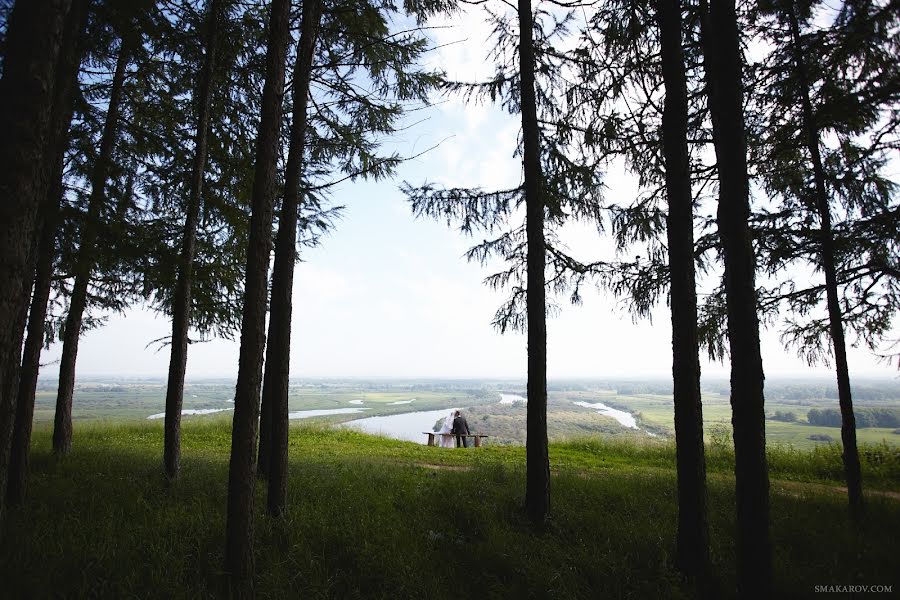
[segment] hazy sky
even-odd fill
[[[295,274],[291,376],[482,377],[526,377],[526,345],[524,335],[496,333],[489,322],[505,294],[488,289],[481,281],[490,271],[466,262],[462,255],[473,242],[442,223],[414,219],[397,185],[403,178],[417,184],[427,180],[449,186],[481,186],[486,189],[518,184],[521,164],[512,156],[519,127],[516,119],[491,106],[467,106],[451,97],[430,110],[426,121],[402,134],[397,149],[410,156],[440,142],[438,148],[403,166],[396,182],[342,184],[333,199],[347,207],[344,218],[319,248],[307,251]],[[657,307],[652,322],[633,323],[624,308],[606,294],[586,290],[582,306],[563,305],[562,313],[548,321],[548,369],[550,377],[668,376],[671,371],[671,332],[667,306]],[[112,316],[106,326],[83,335],[78,354],[78,375],[164,375],[168,367],[169,349],[145,348],[150,341],[171,334],[170,321],[137,307],[123,316]],[[489,30],[477,12],[452,20],[455,27],[430,32],[437,45],[449,44],[432,54],[432,60],[455,78],[470,80],[491,73],[482,52]],[[190,346],[187,377],[237,376],[238,341],[217,340]],[[764,366],[767,375],[828,375],[828,368],[809,369],[804,362],[782,351],[776,332],[763,333]],[[563,239],[580,256],[610,259],[610,243],[585,226],[565,229]],[[896,376],[894,368],[878,364],[867,352],[850,349],[851,372],[856,375]],[[617,166],[606,175],[610,198],[622,202],[634,191],[634,182]],[[703,374],[727,377],[728,365],[703,363]],[[44,364],[58,359],[62,348],[58,343],[42,356]],[[46,365],[41,377],[56,378],[57,365]]]

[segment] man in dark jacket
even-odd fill
[[[461,414],[459,410],[456,410],[453,424],[452,433],[456,434],[456,447],[466,447],[466,439],[460,434],[471,434],[466,419]]]

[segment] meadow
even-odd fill
[[[364,414],[347,416],[325,417],[325,421],[340,422],[363,416],[387,415],[419,410],[434,410],[456,405],[473,406],[487,401],[488,392],[480,387],[467,388],[458,386],[436,389],[429,385],[396,384],[363,382],[343,383],[293,383],[289,389],[289,411],[322,410],[363,406],[367,409]],[[99,420],[115,422],[146,420],[149,416],[163,412],[165,408],[165,381],[156,379],[142,380],[115,380],[99,378],[80,382],[76,385],[73,403],[73,420],[85,422]],[[225,380],[186,382],[183,404],[183,409],[220,409],[233,407],[234,382]],[[56,382],[42,382],[36,394],[35,423],[52,422],[55,414]]]
[[[542,531],[533,531],[522,513],[525,455],[522,446],[490,446],[476,450],[432,448],[308,422],[291,424],[287,516],[276,521],[264,515],[264,486],[258,484],[255,538],[256,591],[262,597],[343,598],[599,598],[693,598],[697,591],[673,569],[675,502],[674,448],[671,442],[584,438],[551,444],[551,520]],[[219,597],[224,593],[223,556],[230,417],[218,415],[184,421],[182,476],[173,486],[166,483],[161,470],[162,422],[82,423],[76,427],[73,454],[59,460],[51,454],[49,423],[36,426],[27,504],[9,513],[0,543],[0,597]],[[882,444],[862,454],[867,511],[858,526],[850,522],[841,485],[840,454],[830,445],[807,452],[782,448],[770,449],[772,517],[777,591],[780,597],[812,597],[816,585],[897,585],[900,562],[896,549],[900,533],[900,452]],[[733,452],[718,440],[708,446],[712,576],[712,597],[732,597],[734,590],[734,507]]]
[[[292,382],[289,391],[289,411],[365,407],[364,413],[323,416],[317,420],[334,424],[358,418],[457,407],[466,409],[473,430],[490,435],[492,444],[525,444],[525,404],[498,404],[501,392],[525,396],[524,383],[513,381],[308,380]],[[559,442],[586,436],[609,438],[645,439],[650,434],[667,439],[674,437],[671,383],[615,381],[554,382],[548,390],[548,438]],[[811,381],[777,381],[767,382],[766,429],[768,443],[806,450],[840,442],[840,428],[811,425],[807,420],[808,410],[837,408],[837,400],[828,384]],[[76,387],[72,416],[76,422],[141,420],[164,411],[165,382],[161,380],[82,380]],[[706,441],[730,436],[731,418],[727,381],[705,383],[702,397]],[[233,407],[234,383],[225,379],[187,382],[184,400],[184,409],[219,409]],[[857,383],[854,387],[856,410],[887,409],[900,415],[900,383],[890,380]],[[900,446],[900,428],[866,427],[856,429],[860,444]],[[612,419],[573,403],[578,402],[601,403],[634,414],[640,430],[627,429]],[[52,423],[55,407],[55,385],[42,382],[36,398],[35,421]],[[775,413],[793,413],[797,419],[791,423],[774,419]]]

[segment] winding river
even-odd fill
[[[445,417],[454,409],[432,410],[411,412],[382,416],[364,417],[339,424],[339,426],[353,428],[364,432],[396,439],[416,442],[423,445],[427,443],[427,436],[423,433],[431,431],[436,421]],[[631,429],[639,429],[635,416],[626,411],[616,409],[602,403],[593,403],[581,401],[573,403],[578,406],[593,410],[603,415],[613,418],[624,427]],[[289,418],[293,420],[332,415],[363,413],[371,408],[362,406],[362,400],[352,400],[353,407],[330,409],[302,410],[289,412]],[[204,409],[183,409],[182,415],[203,415],[233,410],[233,407]],[[528,402],[522,395],[501,393],[499,404],[508,405]],[[166,413],[149,415],[148,419],[163,419]],[[392,402],[391,404],[412,404],[412,400]],[[645,432],[652,436],[652,432]]]
[[[442,409],[438,410],[422,411],[383,416],[376,416],[359,419],[343,423],[339,426],[353,428],[368,433],[385,436],[390,438],[416,442],[423,445],[427,443],[427,437],[424,433],[432,430],[436,421],[448,415],[453,409]]]
[[[635,417],[630,413],[610,407],[602,403],[590,403],[581,401],[573,403],[579,406],[592,409],[602,415],[612,417],[622,425],[627,428],[638,429]]]

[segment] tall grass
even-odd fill
[[[332,598],[500,598],[693,597],[694,591],[672,568],[676,512],[672,445],[578,440],[552,445],[551,519],[544,531],[534,532],[523,515],[524,449],[498,446],[472,450],[429,448],[345,430],[305,425],[291,429],[287,518],[273,521],[260,511],[256,520],[255,550],[257,592],[263,597]],[[176,485],[167,485],[161,471],[162,425],[92,425],[79,428],[72,455],[57,461],[49,451],[49,429],[37,429],[27,506],[10,512],[0,544],[0,597],[217,597],[225,593],[222,566],[230,422],[224,418],[185,422],[183,472]],[[782,596],[812,595],[814,584],[893,584],[900,567],[895,548],[900,528],[900,501],[872,494],[860,528],[848,521],[845,497],[828,489],[801,484],[772,494],[777,586]],[[734,577],[734,493],[726,449],[712,448],[709,504],[716,596],[732,596]],[[834,456],[775,451],[770,460],[775,470],[798,481],[832,473]],[[879,477],[886,488],[896,464]],[[264,507],[262,486],[258,486],[258,508]]]

